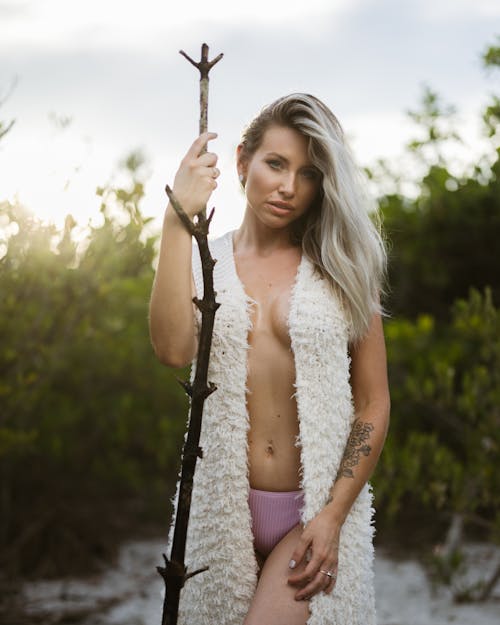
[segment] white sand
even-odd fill
[[[24,586],[24,604],[29,611],[35,614],[48,614],[47,622],[55,622],[60,614],[88,614],[83,620],[78,620],[84,625],[161,625],[163,582],[154,568],[162,563],[163,545],[160,541],[128,542],[122,549],[117,567],[100,576],[84,580],[70,580],[29,583]],[[450,589],[440,588],[433,592],[422,566],[415,560],[396,561],[389,559],[383,550],[378,548],[375,567],[378,625],[500,625],[500,589],[498,584],[490,600],[480,604],[453,604]],[[470,565],[463,583],[484,579],[495,566],[500,556],[500,548],[489,545],[468,545],[467,552]]]

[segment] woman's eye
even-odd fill
[[[307,169],[302,172],[304,177],[311,180],[318,180],[319,178],[319,172],[315,169]]]
[[[273,160],[268,160],[267,163],[272,169],[280,169],[281,167],[281,163],[279,160],[271,159]]]

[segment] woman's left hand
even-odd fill
[[[331,593],[335,585],[337,573],[340,526],[332,520],[332,516],[327,509],[324,509],[305,526],[300,539],[291,557],[290,568],[294,568],[302,561],[306,562],[306,555],[309,551],[311,556],[304,570],[300,573],[289,575],[288,584],[299,587],[295,596],[295,600],[307,600],[319,592]],[[332,578],[325,573],[331,572]]]

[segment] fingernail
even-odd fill
[[[289,568],[294,569],[296,565],[296,561],[292,559],[293,560],[290,560],[289,564]]]

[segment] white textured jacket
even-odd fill
[[[254,593],[257,581],[257,565],[254,551],[248,498],[247,433],[249,421],[246,405],[246,392],[248,336],[251,325],[249,312],[253,302],[246,294],[236,272],[233,249],[233,231],[210,242],[211,255],[217,260],[214,270],[216,298],[221,304],[216,314],[208,379],[218,387],[205,401],[200,443],[204,457],[197,460],[186,548],[187,572],[209,565],[209,570],[189,579],[181,593],[179,625],[242,625]],[[352,395],[349,379],[348,328],[341,306],[324,279],[314,272],[312,264],[303,254],[292,291],[288,323],[296,371],[295,394],[297,402],[300,431],[296,444],[301,450],[301,487],[306,495],[301,515],[303,524],[309,522],[324,506],[338,470],[354,418]],[[306,625],[375,625],[373,581],[372,500],[370,485],[366,484],[356,500],[341,530],[337,581],[332,594],[316,594],[310,601],[310,616]],[[198,294],[204,293],[198,248],[193,245],[193,273]],[[169,553],[173,536],[173,523],[169,537]],[[191,376],[193,381],[195,365],[193,361]]]

